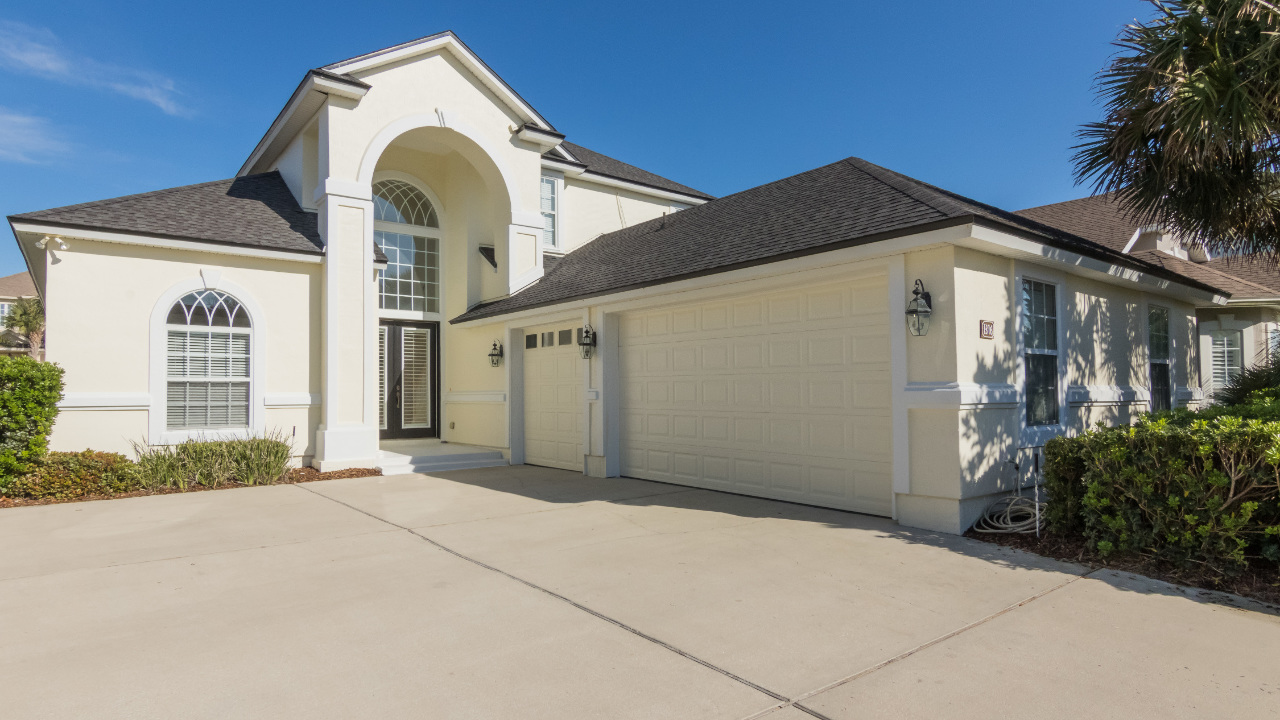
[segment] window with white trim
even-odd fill
[[[1238,330],[1218,330],[1210,333],[1211,345],[1211,375],[1212,389],[1216,390],[1226,385],[1243,370],[1242,332]]]
[[[2,321],[4,317],[8,315],[12,308],[12,303],[0,302],[0,321]]]
[[[1023,283],[1022,322],[1026,408],[1026,424],[1030,426],[1059,425],[1057,310],[1055,285],[1024,278]]]
[[[1150,391],[1151,395],[1150,408],[1153,412],[1171,409],[1172,395],[1171,368],[1170,364],[1171,346],[1169,326],[1169,312],[1167,308],[1153,305],[1149,307],[1148,318]]]
[[[249,422],[251,351],[251,323],[247,312],[234,297],[216,290],[201,290],[187,294],[173,305],[166,319],[166,428],[171,429],[205,429],[248,428]]]
[[[547,248],[558,248],[558,199],[558,183],[556,178],[549,176],[542,176],[540,184],[540,206],[544,224],[542,242],[543,246]]]
[[[375,240],[387,257],[387,267],[379,272],[379,302],[382,309],[440,313],[440,240],[438,213],[423,192],[403,180],[388,179],[373,183]]]

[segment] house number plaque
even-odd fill
[[[984,320],[980,320],[979,327],[980,339],[994,339],[994,321]]]

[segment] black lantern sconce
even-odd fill
[[[503,346],[499,341],[495,340],[489,353],[488,356],[491,367],[499,367],[501,364],[503,356]]]
[[[927,335],[930,323],[930,318],[932,311],[930,293],[924,289],[922,281],[917,279],[912,293],[914,298],[908,302],[906,312],[907,327],[913,336],[922,336]]]
[[[586,324],[580,331],[578,343],[582,359],[589,360],[592,354],[594,346],[596,345],[596,333],[590,324]]]

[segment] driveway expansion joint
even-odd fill
[[[442,544],[414,529],[400,525],[350,504],[295,483],[295,487],[341,505],[417,537],[431,545],[462,560],[505,577],[569,605],[596,618],[709,669],[723,676],[768,696],[781,703],[778,707],[793,705],[796,701],[754,683],[629,625],[590,608],[554,591],[471,557]],[[831,720],[804,708],[796,708],[823,720]]]

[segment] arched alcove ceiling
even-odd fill
[[[384,164],[384,160],[397,151],[425,152],[445,156],[455,153],[473,167],[483,182],[495,210],[510,217],[513,210],[518,207],[518,189],[511,175],[494,155],[473,138],[475,134],[462,122],[451,122],[448,127],[441,127],[435,115],[403,118],[389,125],[380,132],[371,144],[361,165],[359,178],[362,183],[371,182],[374,171]],[[425,182],[430,182],[431,178],[421,178]]]

